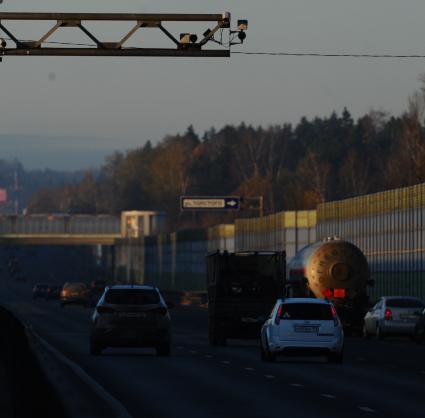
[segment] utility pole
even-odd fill
[[[19,214],[19,182],[18,171],[18,167],[16,164],[14,171],[14,214],[17,215]]]
[[[239,20],[237,30],[231,30],[231,16],[229,12],[218,14],[137,14],[95,13],[23,13],[5,12],[0,14],[0,33],[4,34],[6,38],[0,39],[0,57],[7,56],[96,56],[109,57],[113,56],[128,57],[154,56],[159,57],[230,57],[230,45],[241,44],[245,40],[248,24],[247,20]],[[162,40],[167,39],[173,47],[167,48],[146,48],[140,45],[128,45],[128,41],[140,30],[156,29]],[[101,22],[105,28],[112,23],[134,24],[117,40],[105,42],[92,30],[88,29],[86,22]],[[36,40],[23,39],[16,34],[18,30],[25,29],[26,22],[42,22],[51,21],[53,26]],[[52,35],[64,28],[76,28],[87,36],[89,44],[82,44],[71,39],[66,42],[57,42],[51,41]],[[194,22],[214,22],[212,28],[207,28],[202,34],[191,33],[187,31],[188,26]],[[183,26],[179,36],[172,34],[165,26],[170,22]],[[212,43],[220,45],[219,49],[206,48]],[[237,35],[239,41],[233,42]],[[96,25],[98,31],[100,25]],[[11,46],[7,45],[11,40]]]

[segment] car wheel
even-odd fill
[[[378,324],[376,331],[376,335],[377,339],[383,341],[385,337],[383,332],[380,326]]]
[[[209,326],[208,334],[209,340],[209,344],[212,346],[216,346],[219,344],[219,340],[215,326],[213,326],[213,323],[210,323]]]
[[[363,326],[362,334],[364,339],[368,340],[370,339],[370,335],[367,330],[365,323]]]
[[[210,321],[209,328],[209,342],[211,346],[227,345],[226,344],[226,338],[223,334],[219,327],[217,325],[215,321]]]
[[[90,342],[90,354],[93,355],[97,356],[101,355],[102,350],[102,346],[97,342],[92,340]]]
[[[163,344],[157,347],[156,348],[157,355],[162,357],[166,357],[170,356],[171,350],[170,344],[168,342],[167,344]]]
[[[335,364],[339,364],[343,363],[343,351],[339,352],[333,352],[329,353],[328,358],[328,362],[331,363]]]
[[[412,339],[419,345],[423,343],[425,340],[425,328],[418,328],[416,329]]]
[[[267,348],[264,348],[262,341],[260,344],[261,346],[261,360],[264,362],[274,362],[276,358],[275,354],[269,352]]]
[[[348,336],[352,336],[353,334],[353,327],[350,325],[344,327],[344,335],[348,337]]]

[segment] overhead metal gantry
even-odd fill
[[[95,13],[21,13],[5,12],[0,14],[0,32],[4,32],[4,39],[0,39],[0,56],[118,56],[137,57],[146,56],[169,57],[230,57],[230,41],[225,46],[213,36],[223,29],[228,29],[230,34],[237,33],[242,43],[245,38],[244,31],[247,27],[247,21],[238,21],[239,27],[243,28],[236,31],[230,31],[230,13],[226,12],[221,14],[123,14],[107,13],[103,14]],[[131,29],[116,42],[107,42],[103,41],[85,26],[85,22],[133,22]],[[147,28],[157,28],[161,34],[167,38],[174,48],[155,48],[131,47],[127,46],[128,41],[140,30]],[[8,25],[13,21],[14,28],[20,22],[52,21],[53,26],[37,40],[24,40]],[[69,42],[65,45],[56,46],[52,47],[51,37],[62,28],[77,28],[87,36],[93,44],[80,46],[76,43]],[[174,35],[164,26],[168,22],[214,22],[215,26],[206,29],[198,42],[198,34],[185,33],[184,28],[178,37]],[[222,49],[203,49],[208,42],[213,42],[221,44]]]

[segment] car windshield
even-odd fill
[[[399,298],[397,299],[391,299],[387,300],[386,306],[388,307],[397,308],[421,308],[424,306],[422,302],[421,301],[416,299]]]
[[[332,320],[333,318],[331,309],[329,305],[314,303],[289,303],[287,304],[283,304],[281,311],[280,319],[297,320]]]
[[[105,302],[110,304],[127,305],[143,305],[156,304],[160,302],[160,298],[158,292],[153,289],[110,289],[105,296]]]

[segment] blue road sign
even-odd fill
[[[181,210],[240,210],[241,206],[241,198],[236,196],[180,196],[180,202]]]

